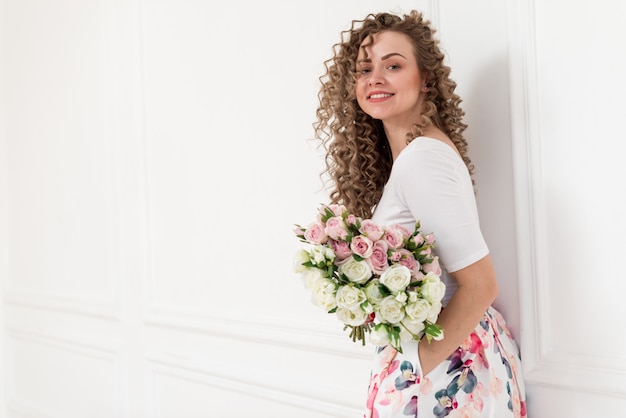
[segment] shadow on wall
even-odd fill
[[[514,334],[519,338],[520,322],[520,308],[518,296],[518,271],[514,184],[514,173],[512,149],[512,132],[510,116],[510,86],[508,60],[505,54],[496,54],[473,71],[473,76],[464,81],[468,87],[465,91],[462,105],[466,113],[465,121],[469,125],[466,134],[469,145],[469,153],[475,167],[474,178],[476,182],[477,200],[482,230],[492,255],[500,287],[500,292],[494,306],[503,313]]]

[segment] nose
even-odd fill
[[[379,68],[375,68],[371,70],[371,71],[369,79],[369,85],[371,86],[384,84],[384,75],[381,69]]]

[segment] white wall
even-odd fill
[[[622,214],[626,208],[625,167],[619,159],[624,135],[613,124],[624,116],[622,99],[626,88],[617,81],[626,68],[621,40],[625,30],[619,16],[626,10],[622,3],[606,1],[594,3],[594,11],[564,1],[548,2],[536,1],[510,9],[515,21],[511,60],[513,133],[516,168],[516,188],[519,239],[520,288],[526,332],[522,332],[527,374],[538,410],[546,409],[545,398],[568,399],[563,405],[563,413],[579,416],[615,415],[616,410],[623,411],[626,403],[626,336],[619,329],[626,310],[621,298],[626,286],[614,261],[622,258],[626,247],[622,238],[626,229]]]
[[[349,342],[337,321],[314,307],[290,268],[298,244],[291,232],[292,223],[306,222],[325,197],[318,175],[322,168],[321,154],[311,142],[318,77],[342,28],[371,11],[422,8],[438,27],[467,113],[472,157],[477,166],[478,197],[483,227],[494,257],[501,286],[497,307],[504,312],[523,348],[531,418],[612,415],[626,406],[626,340],[616,330],[626,313],[618,298],[625,290],[610,261],[624,253],[624,166],[618,164],[620,133],[616,129],[624,86],[605,83],[624,74],[624,62],[605,62],[621,45],[623,7],[609,1],[593,3],[598,12],[590,15],[586,3],[483,0],[413,1],[384,2],[369,0],[298,2],[221,2],[149,0],[76,1],[0,0],[0,269],[3,293],[2,383],[0,387],[0,418],[158,417],[239,417],[252,411],[259,416],[340,417],[361,416],[372,351]]]
[[[2,62],[2,58],[0,58],[0,92],[0,290],[3,295],[6,281],[8,277],[8,258],[9,254],[8,225],[8,206],[7,197],[8,195],[6,161],[7,163],[5,130],[4,117],[4,100],[1,100],[4,96],[4,74]],[[4,370],[5,358],[4,351],[5,339],[5,334],[4,303],[0,300],[0,326],[3,330],[0,334],[0,370]],[[0,373],[2,377],[0,377],[0,417],[6,416],[6,385],[5,387],[6,378],[5,373]],[[0,45],[4,44],[2,27],[0,23]],[[0,17],[2,10],[0,7]]]

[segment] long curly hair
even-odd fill
[[[373,42],[373,35],[382,31],[393,31],[406,34],[412,40],[419,70],[426,83],[423,112],[407,134],[407,144],[422,134],[425,128],[434,125],[448,135],[459,151],[471,175],[473,167],[467,153],[467,143],[462,133],[467,127],[462,120],[464,113],[460,106],[461,99],[454,91],[457,85],[450,77],[450,68],[444,64],[444,55],[439,47],[439,40],[433,36],[435,31],[420,12],[414,10],[402,16],[388,13],[369,14],[362,20],[353,20],[350,29],[341,32],[341,41],[333,45],[334,56],[324,62],[325,72],[319,79],[321,86],[318,96],[319,104],[316,112],[317,120],[314,124],[315,136],[326,151],[325,164],[326,183],[331,182],[330,195],[331,202],[345,205],[350,212],[369,218],[382,195],[384,186],[390,175],[393,160],[382,122],[367,115],[358,105],[355,93],[356,76],[356,64],[359,48]]]

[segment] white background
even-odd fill
[[[501,290],[497,303],[522,345],[530,418],[617,416],[626,409],[626,334],[621,331],[626,313],[624,276],[619,262],[625,253],[626,167],[623,163],[624,25],[625,6],[617,1],[515,0],[380,1],[368,0],[269,1],[129,0],[0,0],[0,276],[2,284],[0,418],[125,418],[268,417],[360,417],[364,403],[372,349],[350,342],[337,320],[314,307],[290,267],[299,244],[292,233],[293,223],[307,223],[327,196],[318,177],[323,167],[322,153],[311,140],[319,77],[341,30],[370,12],[423,10],[436,26],[466,111],[471,154],[474,160],[482,225],[496,264]]]

